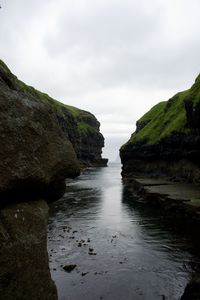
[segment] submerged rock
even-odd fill
[[[70,272],[74,270],[77,266],[76,264],[68,264],[70,265],[66,265],[62,268],[67,272]]]

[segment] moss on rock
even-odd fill
[[[143,142],[149,144],[154,144],[158,143],[174,134],[191,134],[194,129],[191,125],[188,119],[188,114],[187,107],[190,103],[194,112],[199,108],[200,104],[200,74],[196,80],[193,86],[189,89],[185,91],[178,93],[173,97],[167,101],[164,101],[157,104],[148,112],[140,119],[137,122],[137,128],[135,133],[133,133],[128,143],[132,144],[136,142]]]
[[[123,164],[127,166],[127,161],[140,160],[144,162],[151,162],[152,167],[152,162],[159,161],[163,166],[163,161],[166,161],[174,166],[174,161],[179,161],[182,159],[185,161],[190,161],[199,168],[199,164],[200,134],[200,74],[191,88],[185,91],[178,93],[173,97],[167,101],[160,102],[156,105],[140,119],[137,122],[137,126],[136,130],[132,135],[128,142],[121,147],[120,154]],[[195,171],[198,175],[195,180],[199,181],[199,173]],[[192,179],[190,175],[188,171],[188,173],[188,178]],[[136,165],[139,167],[138,161]],[[132,161],[132,167],[134,164]]]

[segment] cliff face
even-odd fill
[[[39,190],[43,191],[49,189],[49,195],[56,192],[58,186],[62,190],[61,182],[64,178],[76,176],[80,170],[79,162],[85,165],[106,165],[107,161],[101,158],[102,147],[104,146],[104,139],[99,130],[100,125],[96,118],[90,113],[61,103],[40,92],[18,80],[10,71],[4,63],[0,60],[0,120],[1,124],[0,131],[1,144],[0,155],[0,192],[11,190],[26,189],[35,191],[35,186]],[[23,184],[26,179],[26,185]]]
[[[104,139],[99,130],[99,123],[92,114],[73,107],[64,105],[18,80],[10,71],[4,63],[0,60],[0,186],[0,294],[2,299],[57,299],[56,289],[50,275],[48,263],[47,244],[47,233],[48,207],[45,200],[54,200],[62,196],[65,190],[65,178],[77,176],[80,172],[81,164],[88,165],[106,163],[101,157],[101,150],[104,144]]]
[[[200,76],[198,76],[193,86],[188,90],[177,94],[172,98],[165,102],[161,102],[155,106],[140,119],[137,123],[137,128],[127,143],[121,147],[120,154],[123,166],[122,176],[126,177],[132,174],[139,175],[139,174],[161,176],[169,176],[175,179],[180,178],[199,184],[200,184],[200,165],[199,161],[200,147]]]
[[[10,197],[10,194],[25,194],[26,192],[34,197],[35,193],[42,196],[56,196],[63,192],[64,180],[67,177],[73,177],[79,174],[80,168],[75,152],[71,143],[56,122],[52,110],[35,97],[29,97],[17,86],[18,82],[17,80],[4,65],[0,65],[0,120],[1,124],[0,129],[0,138],[1,142],[0,153],[0,193]]]
[[[65,105],[60,105],[58,106],[54,107],[54,111],[55,117],[59,125],[65,133],[71,142],[77,155],[79,162],[84,166],[106,166],[108,160],[101,157],[102,149],[104,146],[104,138],[100,131],[100,124],[94,115],[86,111],[78,109],[74,107]],[[51,107],[53,100],[48,97],[48,103]],[[58,103],[54,101],[54,105]]]

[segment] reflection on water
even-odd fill
[[[194,261],[197,265],[198,259],[194,253],[190,239],[182,233],[172,230],[171,220],[157,211],[135,201],[126,189],[122,187],[119,164],[113,164],[106,168],[92,168],[84,172],[80,177],[75,180],[67,182],[67,191],[63,198],[55,203],[51,204],[50,215],[48,244],[51,272],[58,289],[59,299],[66,300],[76,300],[115,299],[154,300],[159,299],[178,300],[183,292],[185,286],[190,278]],[[65,272],[62,266],[67,264],[76,264],[77,268],[70,273]]]

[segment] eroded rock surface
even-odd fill
[[[63,180],[67,177],[73,177],[78,175],[80,171],[80,163],[86,166],[95,165],[107,165],[107,160],[101,158],[102,147],[104,146],[104,139],[99,130],[100,124],[95,117],[90,113],[71,106],[65,105],[53,99],[46,94],[40,92],[18,80],[11,72],[4,63],[0,60],[0,138],[1,142],[0,153],[0,192],[9,191],[20,190],[24,192],[25,188],[34,192],[37,186],[37,194],[40,189],[42,195],[48,192],[48,197],[53,195],[60,196],[63,192]]]
[[[30,197],[40,194],[49,197],[62,195],[64,186],[64,179],[67,177],[73,177],[79,174],[80,168],[76,154],[71,143],[57,123],[55,122],[55,118],[52,110],[37,98],[30,95],[29,97],[23,92],[23,88],[16,86],[18,82],[6,67],[0,65],[0,138],[1,142],[0,153],[0,193],[9,194],[21,194],[27,192]]]
[[[1,210],[0,215],[0,297],[1,299],[12,300],[16,299],[25,300],[30,299],[53,300],[57,299],[57,293],[56,288],[51,278],[48,265],[48,255],[46,250],[47,238],[48,206],[44,200],[35,200],[35,201],[24,203],[12,204]]]

